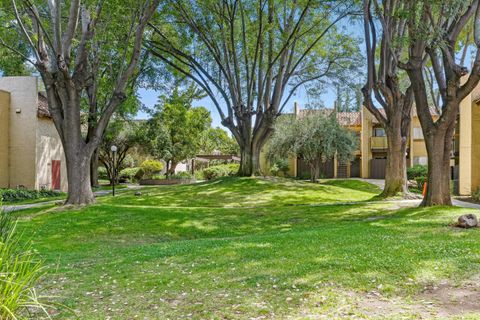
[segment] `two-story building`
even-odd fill
[[[321,177],[326,178],[344,178],[357,177],[377,179],[383,179],[385,175],[387,152],[387,140],[385,132],[377,120],[365,107],[360,112],[338,112],[337,116],[339,123],[355,132],[359,138],[359,149],[356,153],[354,160],[349,163],[339,163],[335,158],[325,163],[321,170]],[[452,177],[457,195],[468,195],[478,190],[480,186],[480,85],[461,103],[459,116],[453,147],[451,166],[452,170]],[[407,149],[407,167],[428,164],[428,156],[422,129],[415,106],[412,110],[412,118]],[[303,160],[289,157],[289,176],[307,179],[310,175],[310,170]],[[288,116],[300,117],[311,110],[301,110],[300,105],[294,103],[294,112]],[[267,173],[269,164],[263,155],[261,170]],[[432,108],[431,112],[434,118],[438,117],[438,113]]]
[[[38,189],[67,190],[67,177],[64,153],[60,139],[48,109],[47,99],[38,89],[38,79],[34,77],[0,77],[0,188],[17,188]]]

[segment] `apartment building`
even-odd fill
[[[67,178],[64,154],[60,139],[50,115],[46,97],[38,91],[37,77],[0,77],[0,188],[16,188],[23,187],[29,189],[38,189],[67,190]]]
[[[364,106],[360,112],[337,112],[337,119],[343,126],[347,127],[357,134],[359,138],[359,149],[356,153],[354,160],[348,163],[340,163],[336,158],[326,162],[321,170],[321,176],[325,178],[344,178],[357,177],[377,179],[383,179],[385,175],[387,152],[387,140],[385,132],[377,120]],[[453,147],[451,165],[452,177],[455,193],[462,195],[468,195],[480,189],[480,85],[461,103],[460,111]],[[407,167],[418,165],[427,165],[428,157],[423,133],[416,109],[412,107],[412,119],[407,150]],[[303,160],[289,157],[289,176],[307,179],[310,175],[310,170]],[[295,103],[293,116],[300,117],[311,110],[301,110],[299,105]],[[261,169],[267,173],[269,165],[262,152]],[[434,118],[439,116],[433,108],[431,112]]]

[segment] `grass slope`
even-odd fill
[[[425,287],[446,279],[455,282],[468,273],[478,273],[480,268],[480,234],[477,230],[457,231],[448,226],[460,213],[471,211],[457,208],[397,209],[393,203],[367,201],[380,192],[377,188],[363,182],[352,180],[338,180],[316,185],[288,180],[273,181],[261,179],[233,178],[195,185],[167,186],[145,189],[142,197],[136,197],[129,191],[114,199],[104,197],[95,205],[80,210],[59,211],[55,208],[31,210],[28,215],[22,213],[20,227],[26,236],[33,238],[35,247],[52,267],[50,292],[61,297],[59,301],[74,309],[82,319],[124,319],[131,318],[170,319],[193,318],[197,319],[254,318],[300,318],[320,313],[328,318],[352,316],[368,317],[361,308],[357,308],[355,302],[365,294],[374,291],[385,297],[401,296],[407,302]],[[72,318],[73,314],[63,311],[56,318]],[[334,204],[355,201],[360,203],[348,205]]]

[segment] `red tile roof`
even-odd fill
[[[337,118],[339,123],[343,126],[361,126],[361,113],[359,112],[337,112]],[[303,117],[303,116],[316,112],[323,112],[326,114],[331,114],[333,111],[333,109],[304,109],[299,111],[299,117]]]
[[[37,106],[37,116],[40,118],[51,118],[51,115],[48,106],[48,101],[46,97],[43,93],[38,93]]]

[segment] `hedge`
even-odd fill
[[[27,200],[31,200],[43,198],[57,197],[62,195],[62,193],[57,191],[47,190],[37,190],[15,189],[0,189],[1,200],[5,202],[17,202]]]
[[[210,180],[222,177],[229,176],[233,176],[237,174],[239,170],[239,164],[225,164],[223,165],[212,166],[207,168],[206,168],[201,172],[203,172],[203,176],[206,180]]]

